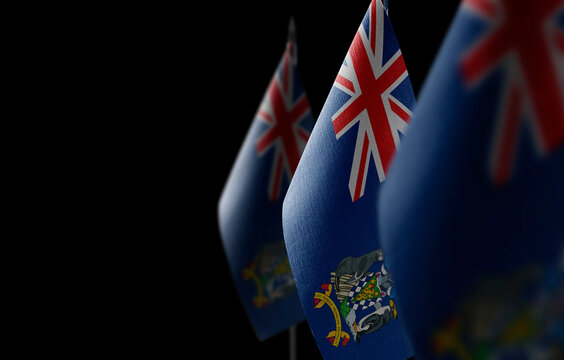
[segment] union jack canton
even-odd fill
[[[510,0],[497,1],[491,0],[465,0],[462,5],[465,10],[471,12],[487,21],[489,30],[464,53],[461,64],[461,70],[465,83],[469,86],[478,86],[485,81],[493,68],[501,66],[505,73],[501,104],[498,111],[495,134],[490,159],[490,171],[493,182],[497,184],[505,184],[509,179],[518,148],[518,135],[523,122],[520,117],[524,111],[530,115],[530,128],[534,134],[539,154],[550,153],[564,142],[564,92],[558,79],[564,75],[564,31],[558,25],[564,10],[564,0],[548,0],[525,6],[522,2]]]
[[[379,1],[375,1],[371,5],[367,16],[358,30],[333,86],[351,96],[350,98],[332,117],[335,134],[338,139],[350,130],[355,124],[359,123],[352,167],[348,184],[352,200],[356,201],[364,194],[370,159],[374,160],[380,183],[385,179],[387,170],[400,142],[399,133],[405,131],[412,112],[402,101],[391,94],[407,77],[408,73],[399,47],[388,59],[384,57],[385,42],[384,31],[384,23],[385,10]]]
[[[310,115],[310,106],[303,88],[294,83],[296,78],[294,74],[297,65],[296,48],[295,43],[288,41],[281,63],[268,88],[267,93],[258,110],[257,117],[269,125],[268,130],[264,132],[256,142],[256,148],[259,156],[264,156],[270,148],[274,148],[275,152],[271,170],[268,191],[270,200],[275,201],[280,197],[281,185],[285,172],[290,181],[296,169],[302,152],[309,137],[309,131],[302,123],[305,117]]]

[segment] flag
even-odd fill
[[[295,26],[291,20],[288,43],[260,105],[223,190],[218,207],[219,226],[225,251],[239,295],[258,338],[262,340],[304,319],[288,260],[283,237],[281,216],[283,199],[313,126],[313,120],[308,100],[297,71],[297,51],[295,39]]]
[[[380,1],[373,0],[370,5],[347,53],[310,138],[284,201],[283,214],[283,228],[291,266],[305,314],[323,357],[327,359],[358,358],[405,359],[413,354],[400,324],[393,278],[387,266],[386,255],[382,250],[379,242],[376,212],[378,188],[386,178],[388,168],[411,115],[415,99],[405,64],[386,11]]]
[[[564,351],[564,272],[564,0],[548,0],[531,3],[521,0],[463,0],[422,90],[412,122],[380,194],[379,213],[382,241],[402,302],[399,307],[419,359],[500,359],[561,358]]]

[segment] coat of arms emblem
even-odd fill
[[[270,304],[280,299],[285,298],[293,294],[296,290],[294,280],[292,276],[289,262],[283,240],[275,243],[268,243],[264,244],[259,252],[255,255],[254,260],[243,271],[243,280],[253,280],[257,289],[257,295],[252,299],[253,305],[257,308],[267,307]]]
[[[342,345],[346,345],[351,336],[358,344],[362,336],[375,332],[390,321],[397,318],[397,310],[394,300],[393,283],[384,263],[384,255],[382,250],[378,249],[359,257],[346,257],[339,263],[335,271],[331,272],[330,283],[321,286],[325,293],[316,292],[314,296],[314,307],[318,309],[327,304],[331,309],[335,318],[336,329],[330,332],[327,338],[336,348],[342,338]],[[347,326],[350,334],[342,329],[342,318]],[[334,294],[339,304],[338,306],[331,298]]]

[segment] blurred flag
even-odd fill
[[[310,139],[284,201],[283,218],[284,233],[293,273],[304,310],[321,353],[326,359],[351,358],[405,359],[413,354],[400,324],[393,279],[387,268],[386,255],[382,250],[379,242],[376,212],[378,188],[387,175],[387,171],[415,104],[415,99],[403,58],[384,7],[379,0],[374,0],[370,5],[345,58]]]
[[[498,359],[555,359],[564,357],[564,285],[563,281],[564,209],[564,1],[484,0],[464,0],[423,88],[412,123],[380,194],[379,211],[382,240],[402,301],[400,309],[419,358]]]
[[[285,50],[238,155],[220,199],[218,210],[220,230],[224,247],[240,297],[257,335],[262,340],[301,321],[304,317],[291,273],[283,237],[281,217],[283,199],[313,126],[313,121],[309,104],[297,71],[297,53],[295,38],[295,27],[291,20],[288,41]]]

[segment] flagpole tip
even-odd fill
[[[288,41],[292,42],[296,42],[297,37],[296,34],[296,27],[295,20],[293,16],[291,16],[290,19],[288,29]]]

